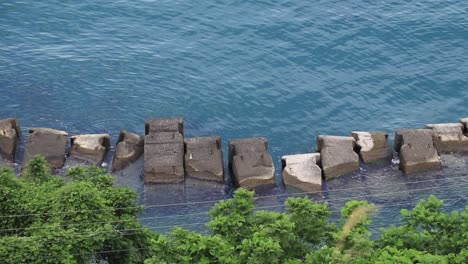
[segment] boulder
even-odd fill
[[[79,135],[75,135],[71,137],[71,149],[69,155],[78,159],[91,163],[95,165],[100,165],[103,161],[107,152],[110,148],[110,134],[81,134]]]
[[[16,153],[18,141],[20,136],[21,132],[18,122],[16,118],[7,118],[9,119],[0,120],[0,157],[9,161],[14,162],[16,158]]]
[[[185,176],[184,163],[184,149],[183,126],[183,118],[161,118],[157,119],[148,120],[145,125],[146,137],[145,135],[144,156],[144,183],[178,183],[184,181]]]
[[[263,185],[274,185],[275,181],[274,176],[274,164],[271,155],[267,152],[268,143],[265,138],[250,138],[246,139],[237,139],[229,141],[229,162],[233,177],[233,179],[238,186],[248,188],[254,188]]]
[[[464,133],[467,134],[468,134],[468,118],[463,118],[459,120],[461,124],[462,123],[464,126]]]
[[[356,143],[355,139],[353,137],[335,136],[317,136],[317,150],[321,155],[321,163],[325,178],[329,179],[353,172],[358,171],[360,167],[359,156],[354,150]]]
[[[383,132],[363,132],[357,131],[352,133],[352,135],[356,141],[356,144],[359,148],[359,155],[364,163],[370,163],[378,161],[391,160],[392,156],[392,152],[390,147],[387,142],[388,134]]]
[[[64,163],[67,145],[67,139],[68,135],[66,132],[58,130],[46,128],[31,128],[29,131],[29,136],[28,140],[26,144],[25,152],[23,162],[23,166],[26,166],[31,159],[36,155],[40,154],[46,158],[51,168],[57,169],[62,167]]]
[[[215,136],[213,137],[201,137],[185,139],[185,171],[188,176],[204,180],[209,180],[219,182],[224,182],[224,173],[221,143],[220,137]]]
[[[322,172],[321,168],[317,165],[320,160],[320,153],[312,153],[310,154],[287,155],[282,157],[283,171],[283,181],[286,186],[291,186],[297,188],[306,192],[312,192],[321,191],[322,183]]]
[[[123,129],[120,133],[118,141],[115,150],[112,166],[112,171],[120,170],[126,167],[130,164],[135,161],[143,154],[144,148],[144,137],[137,134],[128,132]]]
[[[434,145],[439,154],[442,153],[459,152],[468,151],[468,137],[464,133],[464,125],[461,123],[448,123],[444,124],[430,124],[426,125],[426,128],[431,129],[434,133],[433,137]]]
[[[435,149],[433,141],[434,132],[429,129],[406,129],[397,131],[395,137],[395,150],[399,152],[400,160],[400,169],[407,173],[407,174],[437,169],[441,169],[441,162],[438,156],[437,150]]]

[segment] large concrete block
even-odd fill
[[[388,134],[384,132],[363,132],[357,131],[352,133],[352,135],[356,141],[356,145],[360,148],[359,155],[364,163],[369,163],[379,161],[387,160],[391,160],[392,156],[392,152],[390,147],[387,142]]]
[[[14,162],[16,158],[16,153],[18,141],[20,136],[21,132],[18,122],[16,118],[10,118],[6,119],[0,120],[0,157],[9,161]]]
[[[183,135],[184,126],[184,122],[183,118],[159,118],[155,119],[150,119],[146,121],[145,126],[145,133],[146,135],[159,132],[177,132]]]
[[[237,139],[229,141],[229,154],[230,166],[235,183],[241,187],[252,188],[263,185],[274,185],[274,166],[271,155],[267,151],[268,141],[264,138],[249,138],[247,139]]]
[[[74,157],[81,160],[91,163],[95,165],[100,165],[103,161],[107,152],[110,148],[110,134],[81,134],[79,135],[75,135],[71,137],[71,143],[70,156]]]
[[[322,172],[321,168],[317,165],[320,160],[320,153],[312,153],[310,154],[287,155],[282,157],[283,171],[283,181],[286,187],[291,186],[307,192],[321,191],[322,185]]]
[[[400,154],[400,169],[408,174],[418,172],[439,169],[441,168],[441,163],[434,145],[433,140],[434,132],[429,129],[406,129],[397,131],[395,137],[395,150]]]
[[[26,166],[29,162],[34,156],[39,154],[44,156],[48,161],[51,168],[60,168],[64,165],[67,143],[67,139],[68,135],[66,132],[58,130],[46,128],[33,128],[29,130],[29,137],[26,146],[23,162],[23,166]]]
[[[464,127],[464,131],[465,135],[467,135],[468,137],[468,118],[462,118],[458,121],[460,121],[460,123],[462,123]]]
[[[430,124],[426,125],[426,128],[431,129],[434,133],[433,137],[434,145],[437,150],[440,155],[440,153],[459,152],[468,151],[468,137],[464,133],[464,125],[461,123],[447,123],[445,124]]]
[[[118,141],[116,147],[112,165],[112,171],[120,170],[126,167],[130,164],[135,161],[143,154],[144,148],[144,137],[137,134],[132,133],[122,130],[120,133]]]
[[[325,178],[329,179],[353,172],[359,171],[360,166],[358,154],[354,150],[356,142],[353,137],[335,136],[317,136],[317,150],[321,155],[321,163]]]
[[[224,172],[220,137],[214,136],[216,137],[201,137],[185,139],[185,169],[187,176],[200,179],[220,182],[224,182]]]
[[[184,167],[184,150],[183,127],[183,119],[179,118],[161,118],[157,119],[148,120],[145,125],[146,134],[145,138],[144,155],[144,183],[178,183],[184,181],[185,176]]]

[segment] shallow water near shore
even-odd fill
[[[205,1],[83,1],[79,3],[59,1],[24,1],[0,2],[0,118],[18,116],[25,136],[29,127],[48,127],[65,130],[71,135],[78,133],[111,133],[113,146],[121,129],[144,134],[144,120],[151,117],[184,116],[186,137],[217,135],[222,136],[225,158],[228,139],[258,136],[266,136],[275,163],[278,187],[259,191],[258,206],[281,211],[285,197],[296,191],[284,189],[280,181],[282,155],[315,151],[315,136],[320,134],[349,135],[354,130],[390,132],[390,139],[396,129],[421,127],[428,123],[455,122],[462,117],[468,117],[468,15],[468,2],[464,1],[360,1]],[[393,165],[378,167],[363,167],[360,172],[327,182],[321,195],[312,195],[315,200],[327,200],[335,212],[348,198],[367,199],[381,206],[375,217],[376,228],[398,221],[398,206],[411,206],[431,193],[447,199],[447,209],[460,209],[467,204],[468,168],[466,154],[442,155],[444,167],[441,171],[405,176]],[[202,230],[207,217],[203,213],[213,205],[212,201],[229,197],[232,191],[229,187],[190,182],[184,186],[143,186],[141,178],[142,160],[115,176],[118,184],[136,189],[141,196],[141,203],[149,207],[146,214],[141,216],[142,222],[165,233],[174,225],[192,225],[186,227]],[[161,204],[195,203],[190,205],[165,206]]]

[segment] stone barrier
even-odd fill
[[[100,165],[103,161],[107,152],[110,148],[110,134],[81,134],[79,135],[75,135],[71,137],[71,143],[70,156],[77,158],[77,159],[85,161],[95,165]]]
[[[13,163],[16,159],[16,153],[18,141],[20,137],[21,133],[20,127],[18,122],[16,118],[9,118],[7,119],[0,120],[0,157],[9,161]]]
[[[320,161],[320,153],[311,153],[307,154],[287,155],[282,157],[283,173],[283,181],[286,187],[291,186],[298,189],[302,190],[306,192],[312,192],[321,191],[322,183],[322,171],[318,164]]]
[[[426,128],[431,129],[434,133],[433,137],[434,145],[437,150],[439,154],[442,153],[459,152],[468,151],[468,137],[464,135],[464,125],[461,123],[447,123],[445,124],[430,124],[426,125]]]
[[[46,128],[31,128],[29,131],[29,137],[26,145],[23,162],[23,166],[26,166],[32,158],[36,155],[40,154],[46,158],[51,168],[58,169],[62,167],[65,161],[68,134],[64,131]]]
[[[441,163],[437,151],[434,146],[433,139],[434,134],[432,130],[428,129],[406,129],[402,130],[397,130],[395,137],[395,151],[399,152],[400,160],[399,168],[408,174],[413,173],[431,170],[441,169]]]
[[[254,188],[263,185],[274,185],[275,182],[274,177],[274,166],[271,155],[268,152],[268,142],[265,138],[259,137],[257,138],[236,139],[229,141],[229,164],[235,184],[241,187],[250,188]]]
[[[157,119],[148,120],[145,125],[145,133],[146,131],[144,150],[144,183],[176,183],[184,181],[185,176],[184,163],[184,150],[183,127],[184,122],[182,118],[161,118]]]
[[[116,146],[113,160],[112,165],[112,170],[114,171],[123,169],[139,158],[143,154],[144,148],[144,137],[137,134],[128,132],[123,129],[120,133]]]
[[[390,147],[387,142],[388,134],[384,132],[364,132],[356,131],[352,133],[352,137],[353,136],[359,149],[359,155],[364,163],[369,163],[381,161],[391,160],[393,154]]]
[[[185,171],[186,175],[194,178],[219,182],[224,182],[224,170],[221,145],[221,138],[217,136],[211,137],[203,137],[189,138],[184,140],[185,144]]]
[[[321,163],[325,178],[329,179],[341,176],[353,172],[359,171],[360,167],[359,156],[354,150],[357,141],[352,137],[338,136],[324,136],[322,135],[317,137],[317,150],[321,155]]]
[[[468,135],[468,118],[462,118],[458,121],[464,125],[464,131],[465,135]]]

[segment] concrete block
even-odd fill
[[[46,128],[33,128],[29,130],[29,137],[26,146],[23,162],[23,166],[26,166],[29,162],[34,156],[39,154],[44,156],[48,160],[50,167],[56,169],[60,168],[64,165],[67,144],[67,140],[68,134],[64,131]]]
[[[16,158],[16,153],[18,142],[21,132],[18,122],[16,118],[10,118],[6,119],[0,120],[0,159],[2,158],[11,162],[14,162]]]
[[[359,171],[360,166],[358,154],[354,150],[356,143],[355,139],[353,137],[333,136],[317,136],[317,150],[321,155],[321,163],[325,178],[329,179],[341,176],[352,172]]]
[[[186,175],[194,178],[219,182],[224,182],[224,173],[221,143],[220,137],[198,137],[196,138],[185,139],[185,147],[186,151],[185,156],[185,165]]]
[[[434,133],[433,137],[434,145],[437,150],[439,154],[444,153],[457,152],[461,152],[468,151],[468,137],[464,133],[464,125],[461,123],[448,123],[444,124],[430,124],[426,125],[426,128],[431,129]]]
[[[146,135],[159,132],[177,132],[183,135],[184,126],[184,122],[183,118],[159,118],[155,119],[150,119],[146,121],[145,126],[145,133]]]
[[[283,181],[286,187],[291,186],[307,192],[321,191],[322,185],[322,172],[321,168],[317,165],[320,159],[320,153],[312,153],[310,154],[287,155],[282,157],[283,169]]]
[[[144,148],[144,137],[137,134],[132,133],[122,130],[120,133],[119,138],[117,143],[113,160],[112,165],[112,171],[120,170],[126,167],[130,164],[135,161],[143,154]]]
[[[359,155],[364,163],[370,163],[374,162],[379,161],[391,160],[393,154],[390,147],[387,142],[388,134],[383,132],[363,132],[357,131],[352,133],[352,135],[356,141],[356,144],[359,148]]]
[[[110,134],[82,134],[80,135],[75,135],[71,137],[71,143],[70,156],[74,157],[81,160],[91,163],[95,165],[100,165],[103,161],[107,152],[110,148]]]

